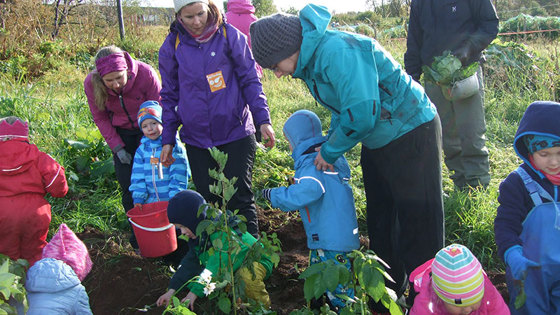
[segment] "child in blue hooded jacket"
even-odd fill
[[[351,265],[347,253],[359,248],[359,241],[358,226],[352,190],[348,182],[350,175],[350,169],[344,156],[340,156],[333,164],[335,171],[327,171],[317,170],[314,163],[318,148],[326,141],[326,137],[322,136],[321,122],[315,113],[307,110],[299,110],[290,116],[284,125],[283,132],[289,143],[294,161],[295,175],[294,184],[288,187],[281,187],[263,190],[263,197],[269,200],[273,207],[286,211],[294,211],[299,210],[307,236],[307,245],[310,250],[310,264],[331,260],[350,269]],[[345,307],[345,301],[334,294],[345,294],[352,298],[354,294],[352,289],[339,285],[335,291],[326,293],[331,305],[336,308]]]
[[[506,263],[506,277],[510,298],[510,309],[513,314],[558,314],[560,310],[560,252],[557,247],[560,242],[560,206],[559,202],[560,164],[560,102],[533,102],[526,110],[520,122],[514,141],[514,150],[524,162],[500,184],[499,203],[495,220],[495,238],[499,253]],[[523,287],[527,298],[524,305],[517,309],[514,304]]]
[[[162,139],[161,135],[163,130],[162,119],[162,108],[157,101],[146,101],[141,105],[137,115],[138,123],[144,135],[134,157],[131,179],[131,184],[129,188],[132,194],[134,206],[140,206],[147,203],[151,203],[159,201],[167,201],[180,191],[187,189],[187,184],[191,173],[185,150],[180,141],[173,149],[172,155],[175,160],[169,167],[164,167],[160,159],[162,147]]]

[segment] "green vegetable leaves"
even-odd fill
[[[434,57],[434,61],[430,67],[424,65],[422,67],[426,80],[433,82],[439,85],[451,85],[456,82],[469,77],[476,73],[479,66],[477,62],[475,62],[463,68],[459,59],[452,55],[450,51],[446,50],[441,56]]]

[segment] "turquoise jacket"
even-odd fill
[[[304,80],[315,99],[331,111],[332,117],[328,140],[321,148],[321,154],[325,161],[332,164],[342,155],[360,142],[369,149],[376,149],[384,146],[420,125],[433,120],[436,114],[436,109],[426,95],[421,85],[412,79],[392,57],[388,52],[373,39],[361,35],[331,30],[327,30],[331,17],[326,7],[310,4],[301,9],[299,16],[301,21],[303,39],[299,57],[293,77]]]

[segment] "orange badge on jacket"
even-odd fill
[[[212,93],[222,89],[226,88],[226,85],[221,70],[214,73],[210,74],[206,76]]]

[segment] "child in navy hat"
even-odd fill
[[[189,299],[189,307],[193,310],[195,300],[206,295],[207,286],[211,285],[212,277],[222,270],[226,268],[228,247],[223,231],[217,231],[205,237],[203,241],[195,234],[197,225],[207,217],[204,209],[198,217],[199,208],[205,205],[206,201],[198,192],[191,190],[186,190],[176,194],[169,202],[167,213],[170,222],[180,229],[181,233],[189,238],[189,251],[183,258],[179,267],[171,279],[167,292],[158,298],[157,306],[167,305],[173,295],[187,283],[186,288],[190,290],[186,297],[181,300],[182,303]],[[239,268],[247,255],[249,249],[257,240],[248,232],[241,233],[235,224],[227,225],[232,229],[232,233],[237,233],[240,239],[238,252],[232,254],[232,263],[234,269],[245,283],[245,295],[249,298],[262,304],[266,307],[270,307],[270,299],[263,280],[268,278],[272,272],[273,264],[269,258],[263,255],[259,261],[254,263],[254,274],[246,268]],[[224,247],[219,250],[214,248],[211,240],[222,239]],[[208,279],[206,285],[200,281],[188,281],[199,275],[201,279]]]
[[[147,101],[141,104],[137,117],[139,125],[144,135],[134,157],[131,179],[131,184],[129,188],[132,194],[134,205],[140,208],[143,204],[161,201],[167,201],[177,193],[187,188],[187,183],[190,177],[190,169],[185,149],[179,140],[177,141],[172,154],[175,161],[168,167],[164,167],[160,160],[162,145],[161,136],[163,129],[161,117],[162,112],[162,108],[157,101]]]
[[[271,202],[271,205],[284,211],[299,211],[307,236],[307,245],[310,250],[310,264],[316,264],[327,260],[331,260],[350,269],[351,265],[348,253],[359,248],[359,241],[358,226],[352,190],[348,182],[350,177],[350,169],[345,158],[341,156],[333,163],[334,171],[327,171],[317,170],[314,164],[317,151],[326,140],[322,133],[321,122],[315,113],[307,110],[299,110],[291,115],[284,125],[283,132],[289,143],[295,167],[295,184],[288,187],[281,187],[263,190],[263,197]],[[348,295],[351,299],[354,295],[353,289],[339,284],[334,292],[327,291],[328,302],[334,309],[340,309],[346,305],[345,300],[336,295]]]
[[[498,200],[499,204],[494,224],[495,238],[499,254],[506,262],[506,279],[510,296],[510,308],[512,314],[558,314],[560,309],[560,270],[560,252],[557,247],[560,240],[560,196],[559,192],[560,180],[560,103],[539,101],[528,106],[520,122],[515,136],[513,145],[516,153],[524,162],[500,184]],[[515,306],[515,302],[523,289],[526,295],[526,301],[518,310]]]

